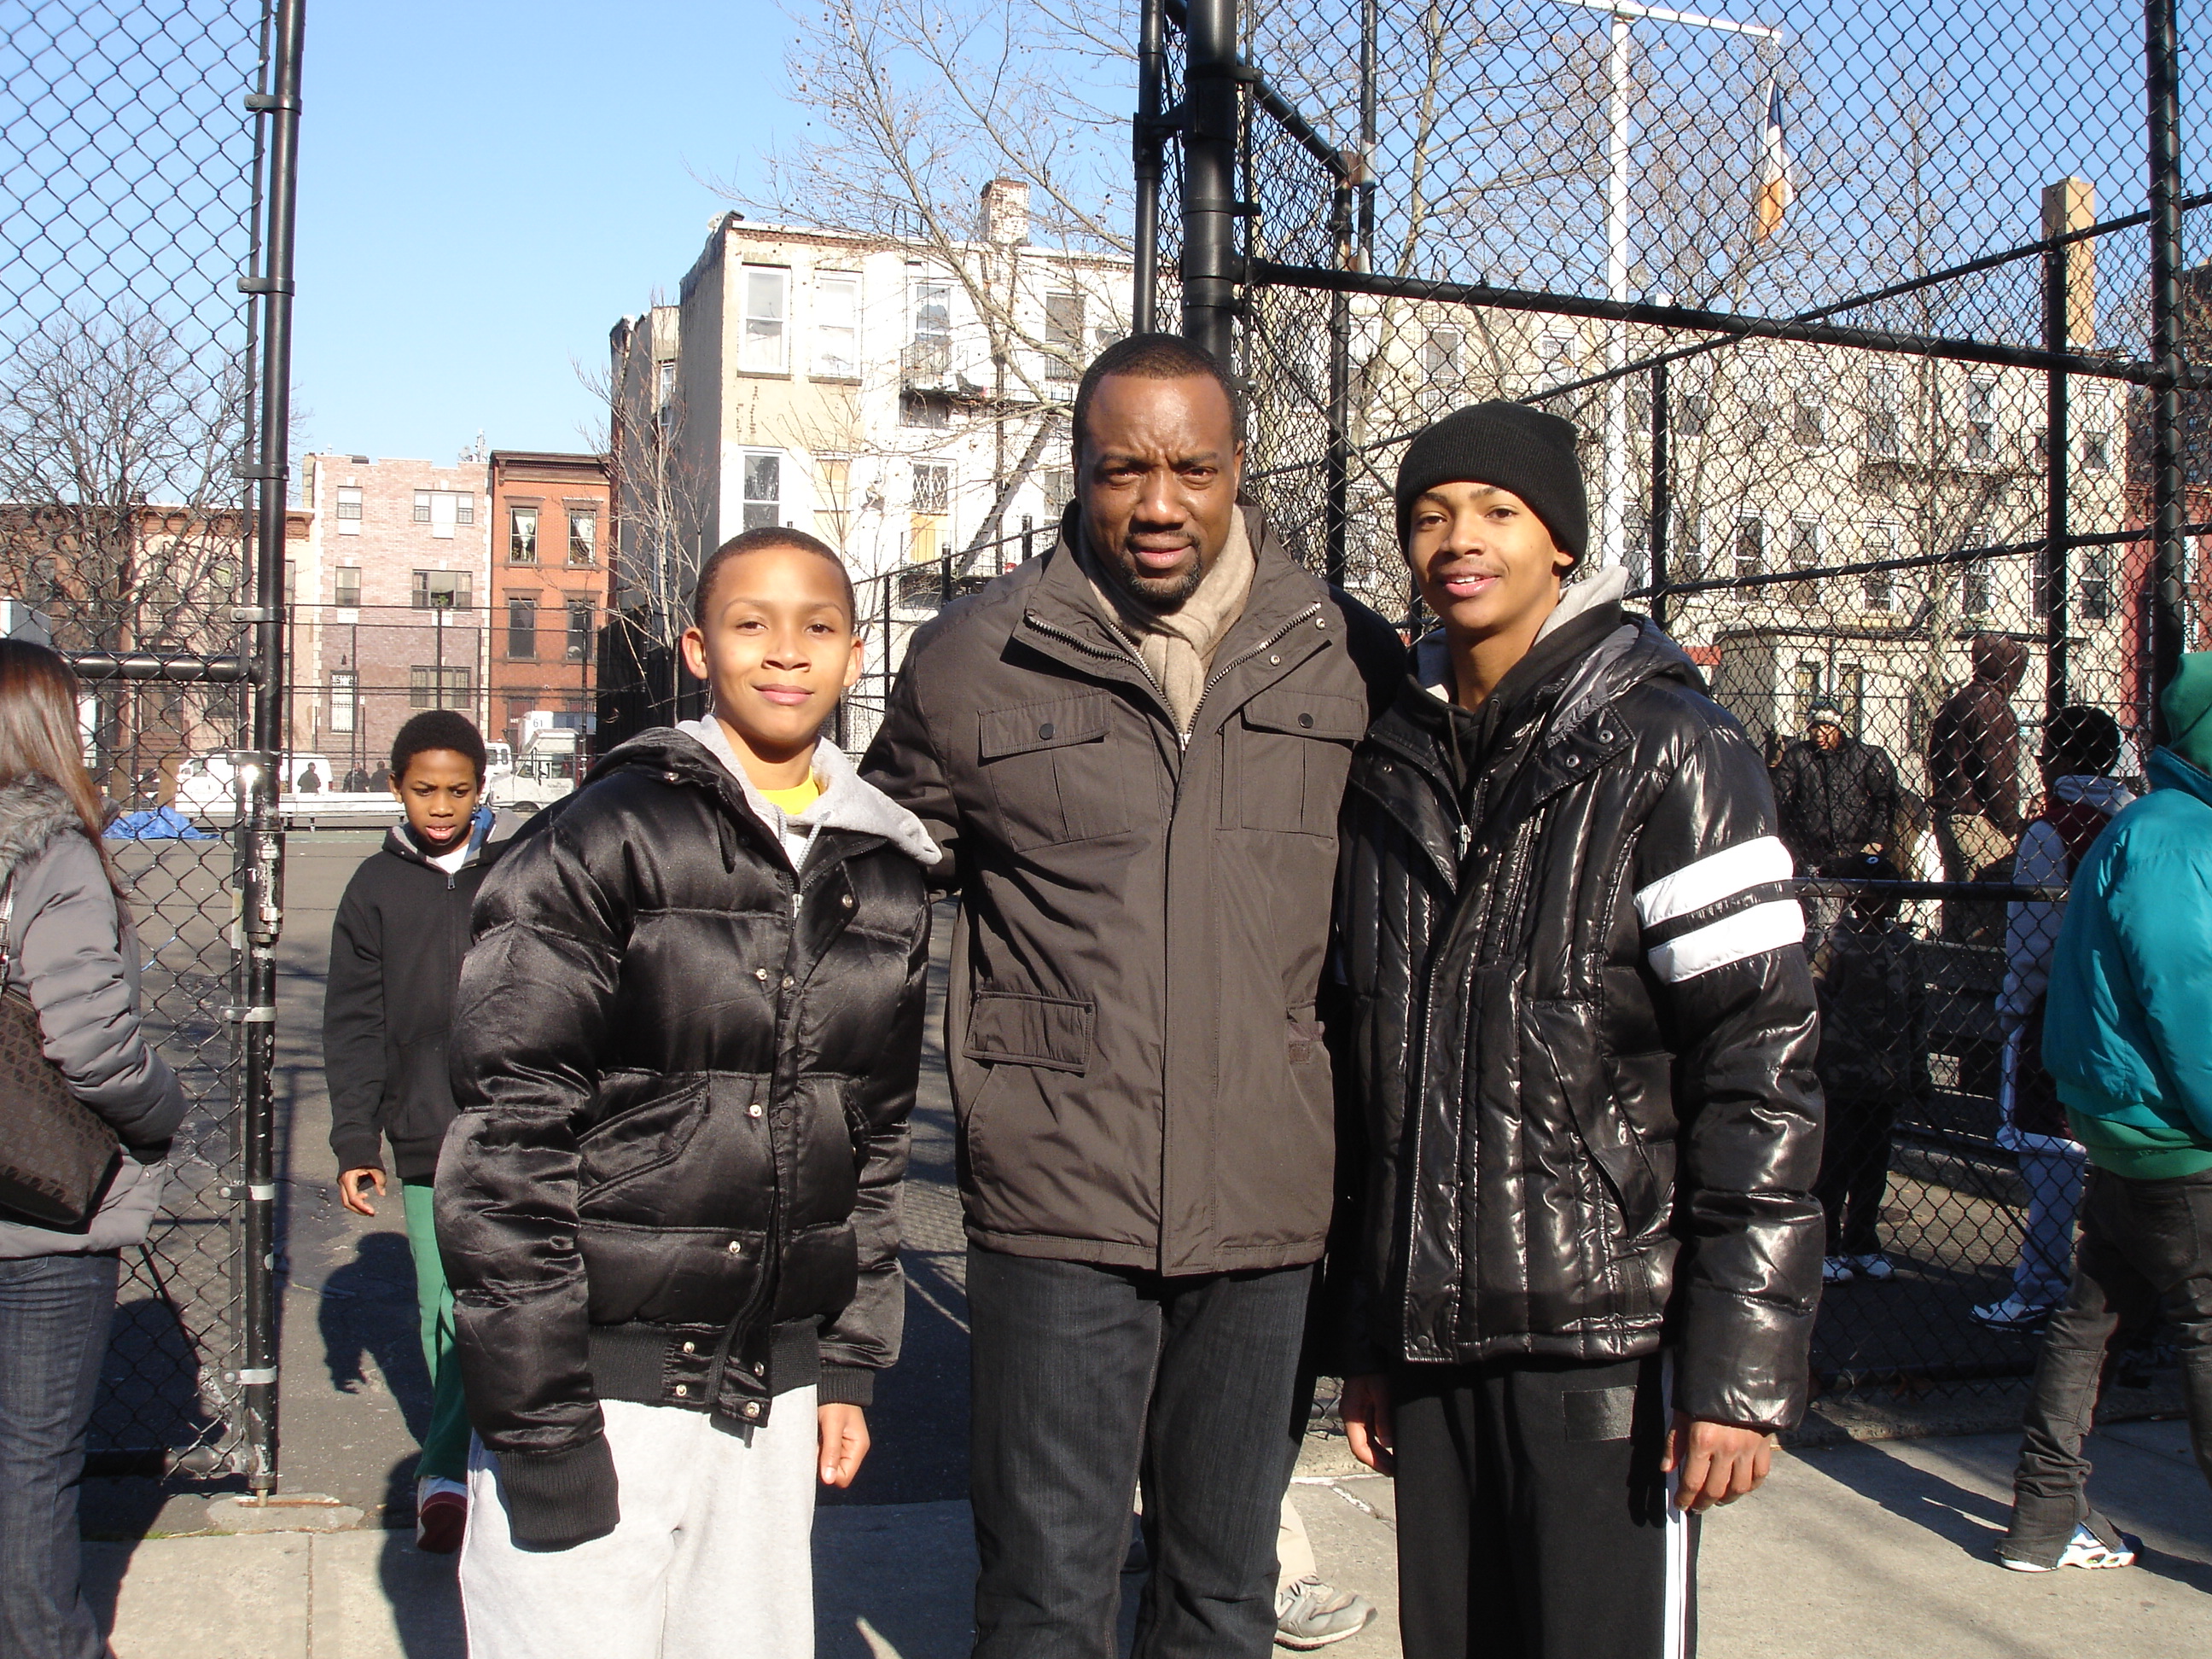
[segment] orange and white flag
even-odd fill
[[[1763,245],[1779,226],[1795,196],[1779,84],[1771,78],[1767,81],[1759,176],[1753,206],[1755,241]]]

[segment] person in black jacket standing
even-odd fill
[[[1618,569],[1561,586],[1586,546],[1586,504],[1570,423],[1522,406],[1494,402],[1457,411],[1413,440],[1396,481],[1401,542],[1440,629],[1415,647],[1411,673],[1356,753],[1342,820],[1339,932],[1358,1114],[1340,1174],[1357,1273],[1338,1318],[1346,1431],[1356,1456],[1398,1475],[1401,1631],[1408,1659],[1511,1653],[1539,1659],[1659,1659],[1690,1651],[1696,1512],[1752,1492],[1766,1475],[1774,1434],[1802,1414],[1822,1253],[1815,1008],[1790,874],[1759,752],[1706,694],[1689,659],[1649,621],[1623,613]]]
[[[921,823],[866,783],[820,730],[861,669],[852,587],[835,552],[803,532],[763,527],[726,542],[702,566],[682,649],[714,696],[706,718],[641,734],[599,760],[583,789],[534,820],[483,889],[455,1021],[453,1078],[461,1109],[440,1160],[437,1226],[456,1294],[460,1363],[480,1448],[471,1457],[471,1521],[459,1568],[471,1653],[477,1659],[611,1659],[611,1655],[800,1659],[814,1651],[809,1539],[815,1482],[848,1486],[866,1455],[873,1374],[896,1358],[903,1311],[897,1209],[921,1049],[930,921],[925,872],[937,852]]]
[[[1808,738],[1789,744],[1772,775],[1782,839],[1797,861],[1800,872],[1809,875],[1832,864],[1883,850],[1893,839],[1899,805],[1899,786],[1894,763],[1882,749],[1847,734],[1842,711],[1830,702],[1815,702],[1809,713]]]
[[[349,1211],[372,1218],[388,1187],[382,1142],[390,1139],[415,1268],[422,1341],[434,1399],[416,1470],[416,1538],[425,1551],[447,1553],[459,1548],[465,1522],[469,1428],[453,1349],[453,1303],[437,1249],[432,1206],[439,1146],[456,1112],[447,1065],[454,998],[469,939],[470,910],[484,876],[514,828],[481,804],[488,754],[479,732],[462,714],[435,709],[411,717],[395,737],[390,764],[404,817],[350,878],[334,921],[325,1007],[325,1058],[341,1201]]]

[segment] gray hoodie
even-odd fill
[[[111,889],[100,857],[65,793],[54,782],[33,774],[0,787],[0,883],[7,886],[5,988],[27,995],[39,1017],[46,1057],[58,1067],[73,1094],[114,1127],[127,1150],[121,1168],[88,1233],[71,1234],[0,1221],[0,1260],[113,1249],[143,1242],[159,1203],[164,1172],[159,1157],[188,1109],[179,1081],[149,1040],[142,1024],[137,938],[128,912]]]

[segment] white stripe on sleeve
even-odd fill
[[[1803,940],[1806,925],[1802,905],[1794,899],[1770,901],[1741,911],[1652,948],[1648,955],[1653,970],[1669,984],[1677,984],[1731,963]]]
[[[1637,890],[1634,900],[1642,925],[1647,929],[1726,899],[1749,888],[1792,878],[1795,860],[1778,837],[1765,836],[1732,845],[1665,876]]]

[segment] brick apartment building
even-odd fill
[[[423,708],[452,707],[484,726],[489,645],[485,599],[489,588],[491,516],[484,464],[474,460],[446,467],[422,461],[320,453],[304,459],[301,503],[313,513],[313,530],[293,573],[291,749],[328,754],[339,778],[356,766],[373,773],[405,719]]]
[[[609,475],[605,456],[496,450],[489,459],[489,488],[492,512],[491,607],[488,735],[522,745],[524,717],[533,710],[550,711],[556,725],[588,731],[594,697],[598,635],[608,599]]]

